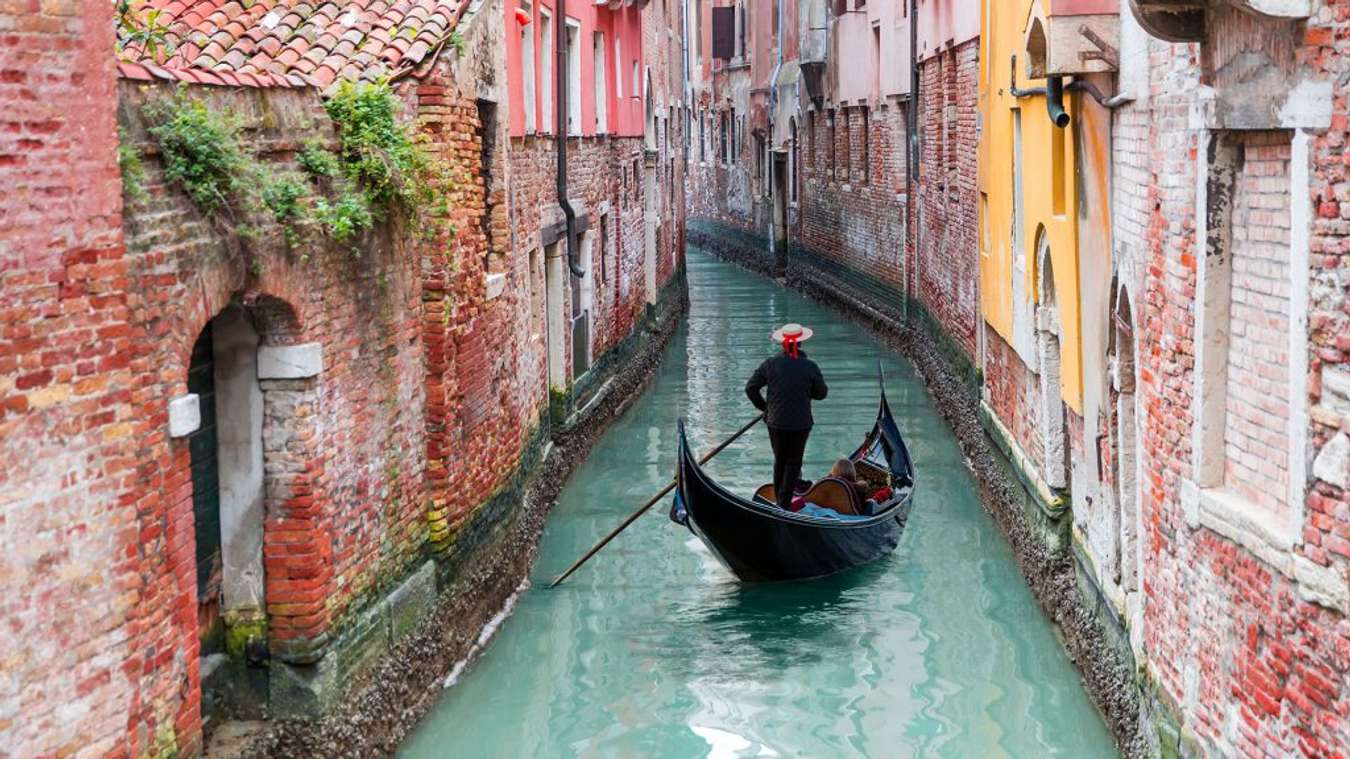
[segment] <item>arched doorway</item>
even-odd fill
[[[186,458],[191,470],[196,573],[190,589],[196,598],[202,718],[205,726],[222,713],[243,717],[256,717],[269,698],[268,657],[291,661],[290,640],[277,639],[278,631],[321,627],[326,621],[293,609],[294,595],[288,589],[301,576],[287,564],[265,574],[265,562],[277,558],[277,553],[322,555],[330,537],[322,526],[296,531],[284,542],[269,546],[264,536],[269,520],[299,520],[302,505],[294,494],[313,489],[307,474],[293,463],[311,458],[314,436],[312,410],[320,405],[319,380],[323,353],[318,343],[299,344],[299,323],[289,303],[262,295],[234,301],[203,326],[194,342],[185,377],[197,422],[172,433],[186,436]],[[170,431],[175,430],[174,401],[171,405]],[[267,464],[269,455],[285,458]]]
[[[253,646],[255,660],[266,638],[263,551],[264,499],[263,435],[264,401],[258,378],[257,355],[260,337],[246,308],[232,303],[204,326],[194,344],[187,376],[188,392],[196,394],[201,425],[187,438],[192,473],[198,627],[203,721],[208,724],[227,701],[234,712],[245,699],[229,697],[250,679],[244,674],[245,646]]]
[[[1061,331],[1056,298],[1051,252],[1047,236],[1042,229],[1038,237],[1037,253],[1039,298],[1036,309],[1037,358],[1041,400],[1041,417],[1040,421],[1043,457],[1043,475],[1048,486],[1055,489],[1064,489],[1067,485],[1067,453],[1065,423],[1061,383]]]

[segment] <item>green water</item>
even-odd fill
[[[981,509],[957,446],[908,363],[827,309],[702,253],[687,256],[692,313],[668,350],[652,388],[607,434],[567,485],[549,521],[532,582],[485,652],[451,688],[404,747],[405,757],[667,757],[798,756],[1115,757],[1109,734],[1025,584],[998,529]],[[915,510],[896,553],[872,565],[821,581],[744,587],[734,581],[688,531],[668,521],[665,503],[641,519],[558,590],[543,586],[672,476],[678,416],[686,417],[694,447],[705,451],[754,414],[742,391],[744,380],[770,350],[768,331],[784,321],[799,321],[817,330],[807,347],[831,386],[828,400],[815,406],[816,426],[807,449],[806,476],[821,475],[839,453],[856,445],[869,427],[877,406],[876,360],[884,364],[889,398],[915,462],[918,480]],[[725,484],[747,493],[770,476],[771,454],[765,432],[758,427],[711,462],[708,469]]]

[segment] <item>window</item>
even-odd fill
[[[700,161],[705,163],[707,154],[706,145],[706,111],[699,114],[699,145]]]
[[[523,80],[523,95],[524,129],[527,134],[536,131],[537,106],[536,83],[536,64],[533,32],[535,27],[531,24],[519,26],[520,32]],[[530,13],[530,4],[524,1],[520,6],[526,13]]]
[[[566,19],[565,39],[566,45],[565,55],[567,63],[567,130],[569,135],[578,135],[582,134],[581,69],[580,24],[572,19]]]
[[[854,164],[852,152],[853,141],[851,131],[852,121],[849,108],[845,108],[841,111],[844,122],[841,134],[842,140],[842,151],[844,164],[842,174],[842,182],[852,182],[854,178],[853,173]]]
[[[729,145],[728,122],[727,113],[723,110],[720,114],[720,129],[719,133],[720,143],[720,162],[725,166],[728,162]]]
[[[1296,375],[1305,372],[1304,351],[1292,348],[1291,336],[1301,333],[1291,322],[1290,314],[1299,312],[1291,295],[1293,281],[1306,280],[1307,272],[1297,270],[1290,238],[1293,194],[1290,132],[1246,132],[1218,134],[1209,173],[1207,236],[1211,255],[1205,256],[1197,301],[1204,310],[1198,319],[1203,339],[1198,341],[1197,381],[1209,384],[1200,400],[1197,485],[1217,492],[1218,497],[1250,505],[1260,514],[1277,517],[1282,524],[1290,514],[1291,492],[1303,492],[1291,469],[1292,405],[1300,395],[1290,390]]]
[[[834,126],[834,111],[830,111],[825,117],[825,126],[830,138],[829,143],[824,148],[830,151],[829,156],[830,180],[836,180],[838,177],[838,157],[837,152],[838,143],[836,131],[836,126]]]
[[[860,108],[861,120],[861,133],[859,138],[861,155],[861,166],[862,184],[868,184],[870,180],[870,110],[865,106]]]
[[[540,114],[542,121],[539,132],[553,132],[554,121],[553,116],[553,81],[552,66],[553,36],[550,15],[541,8],[539,21],[540,41],[540,76],[541,84],[539,88],[540,94]]]
[[[872,30],[873,32],[873,47],[874,59],[873,57],[875,77],[873,84],[872,100],[879,103],[882,96],[881,78],[882,70],[882,55],[880,27],[875,25]]]
[[[817,112],[813,110],[808,112],[807,139],[807,144],[806,153],[809,159],[806,168],[812,173],[814,173],[816,164],[817,152],[817,141],[816,128]]]
[[[623,93],[623,79],[622,52],[621,39],[616,33],[615,37],[614,58],[615,86],[616,100],[622,97]]]
[[[595,130],[597,134],[605,134],[608,130],[607,115],[608,93],[606,87],[605,66],[606,68],[605,41],[603,32],[594,32],[593,37],[593,65],[595,116]]]
[[[640,87],[639,64],[638,60],[634,59],[631,65],[631,93],[632,97],[637,98],[641,97]]]
[[[608,282],[608,275],[611,265],[609,261],[610,254],[609,249],[609,237],[608,232],[609,216],[607,213],[600,216],[599,225],[599,234],[601,250],[600,263],[600,281],[603,284]]]
[[[796,203],[798,199],[798,183],[800,158],[798,148],[798,133],[796,120],[792,118],[790,125],[791,140],[789,158],[790,164],[789,197],[790,203]]]
[[[746,50],[746,16],[744,3],[739,3],[737,7],[737,17],[736,21],[737,41],[736,52],[737,50],[737,57],[744,57]]]

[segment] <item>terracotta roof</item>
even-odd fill
[[[161,78],[209,84],[252,86],[315,86],[326,88],[338,79],[369,80],[403,75],[430,61],[448,38],[470,0],[228,0],[144,0],[141,13],[159,9],[158,23],[167,26],[172,53],[158,62],[134,44],[123,50],[122,76],[134,79]]]

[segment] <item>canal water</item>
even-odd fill
[[[484,652],[452,686],[401,751],[404,757],[696,757],[789,756],[1115,757],[1111,737],[1023,580],[999,529],[982,510],[957,445],[909,363],[836,314],[794,293],[695,250],[687,255],[691,314],[672,342],[651,388],[609,431],[566,486],[547,526],[531,583]],[[881,360],[889,398],[918,471],[916,505],[896,553],[865,568],[812,582],[751,586],[738,585],[689,532],[666,519],[667,503],[653,509],[561,587],[549,591],[547,582],[673,476],[677,418],[686,418],[695,449],[707,450],[755,414],[743,393],[744,380],[771,350],[767,335],[775,325],[796,320],[817,330],[807,348],[827,377],[829,398],[815,405],[816,425],[807,449],[805,476],[818,477],[869,430],[877,405],[877,361]],[[707,468],[720,481],[745,494],[770,478],[771,452],[762,426],[721,453]]]

